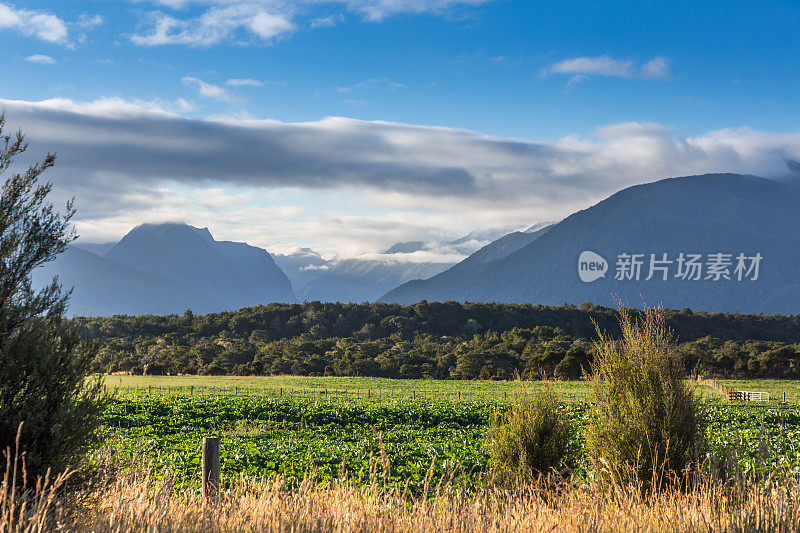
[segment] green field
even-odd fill
[[[114,398],[103,415],[109,440],[101,455],[110,451],[117,460],[138,462],[152,468],[156,476],[170,476],[179,487],[194,488],[199,482],[202,437],[220,436],[223,477],[229,481],[241,475],[258,478],[282,475],[290,485],[298,483],[311,471],[321,480],[345,476],[365,483],[370,480],[419,492],[427,479],[451,479],[469,489],[478,486],[490,469],[484,441],[493,419],[507,407],[503,403],[428,399],[336,399],[328,397],[218,396],[179,396],[127,394]],[[709,447],[708,459],[713,462],[722,458],[739,475],[800,475],[800,406],[746,403],[734,404],[718,400],[702,404]],[[574,423],[569,462],[579,475],[587,473],[583,445],[589,403],[571,401],[564,406]],[[386,462],[381,459],[381,442],[386,453]]]
[[[298,483],[311,470],[322,480],[343,476],[356,480],[377,479],[390,486],[407,484],[410,491],[420,491],[427,478],[452,478],[466,488],[477,486],[490,469],[484,441],[492,420],[505,410],[517,383],[508,381],[449,381],[364,378],[280,377],[106,376],[105,385],[116,392],[104,414],[108,443],[103,451],[125,461],[144,462],[158,476],[169,476],[181,487],[191,488],[198,484],[203,436],[221,437],[223,475],[228,481],[240,475],[259,478],[282,475],[290,485]],[[729,403],[714,389],[703,386],[696,388],[702,398],[710,462],[722,458],[741,475],[800,474],[800,404]],[[583,444],[590,396],[587,382],[555,382],[574,424],[570,463],[580,476],[586,472]],[[800,382],[778,381],[725,382],[743,390],[769,391],[775,400],[781,390],[797,390]],[[384,446],[388,463],[382,462],[380,442]]]
[[[344,398],[426,399],[488,401],[503,401],[509,398],[517,385],[515,381],[402,379],[347,377],[309,377],[287,376],[252,377],[226,376],[154,376],[109,375],[102,377],[109,392],[180,395],[258,395],[304,397],[326,396]],[[588,382],[584,381],[551,382],[564,399],[570,401],[589,401],[591,396]],[[719,393],[711,387],[697,386],[697,392],[704,398],[720,397]],[[539,382],[526,382],[526,386],[537,387]]]

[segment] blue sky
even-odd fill
[[[377,249],[396,240],[444,238],[487,227],[519,227],[564,216],[625,186],[669,176],[708,171],[742,171],[782,178],[785,161],[798,157],[800,11],[795,2],[696,2],[588,1],[310,0],[302,2],[213,0],[0,2],[0,106],[6,108],[10,126],[20,124],[29,132],[33,150],[58,149],[67,163],[52,172],[58,194],[78,196],[78,227],[88,241],[116,238],[136,223],[174,217],[211,228],[217,236],[243,239],[276,249],[310,245],[329,254],[353,255]],[[186,146],[207,143],[215,156],[198,163]],[[215,135],[229,135],[254,148],[245,153],[232,141],[215,146]],[[119,162],[134,153],[148,163]],[[146,138],[163,140],[147,147]]]

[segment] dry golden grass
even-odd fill
[[[314,532],[388,531],[403,532],[476,531],[499,532],[534,531],[706,531],[777,532],[800,531],[800,492],[793,483],[742,492],[713,483],[702,483],[691,492],[667,491],[646,496],[638,489],[618,489],[609,493],[591,485],[539,488],[529,486],[514,490],[486,489],[476,494],[463,496],[452,486],[429,498],[412,498],[381,490],[378,484],[365,488],[342,483],[321,487],[310,481],[291,491],[278,482],[238,481],[214,502],[206,504],[195,492],[177,492],[167,483],[157,483],[144,474],[122,475],[93,490],[66,492],[43,485],[17,499],[14,512],[10,509],[11,499],[4,499],[0,532],[57,531],[113,532],[132,531],[165,532]]]

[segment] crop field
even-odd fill
[[[108,447],[119,458],[147,463],[159,477],[170,476],[179,487],[195,487],[200,481],[201,440],[205,436],[220,436],[223,479],[229,482],[241,475],[258,479],[281,474],[289,485],[297,484],[311,471],[322,481],[345,476],[352,480],[378,480],[388,486],[408,486],[409,491],[419,492],[426,482],[453,481],[469,489],[477,486],[489,470],[484,438],[494,418],[508,407],[498,393],[511,393],[511,382],[428,382],[348,378],[335,381],[330,378],[275,378],[265,390],[271,394],[218,394],[200,395],[143,393],[145,386],[160,387],[168,385],[141,384],[159,378],[126,378],[133,387],[115,397],[104,414],[105,426],[111,437]],[[800,474],[800,406],[793,404],[736,404],[712,399],[703,402],[710,461],[724,463],[741,474],[758,476]],[[565,403],[574,424],[570,462],[579,475],[585,474],[584,437],[589,404],[581,400]],[[444,390],[449,383],[452,392],[487,389],[494,394],[486,400],[455,400],[423,395],[435,390]],[[397,391],[396,397],[378,394],[370,398],[319,393],[327,385],[331,391],[333,382],[349,390]],[[281,383],[318,391],[311,396],[295,395],[275,396],[274,389]],[[409,388],[388,386],[416,384],[417,398],[409,399]],[[230,377],[213,386],[230,388]],[[568,392],[587,385],[571,383]]]
[[[109,392],[121,394],[186,395],[245,395],[284,396],[309,398],[324,397],[351,399],[413,399],[422,398],[444,400],[462,400],[495,402],[508,400],[515,387],[515,381],[468,380],[394,379],[362,377],[310,377],[288,376],[245,377],[235,376],[155,376],[109,375],[102,377]],[[557,381],[552,383],[562,398],[568,401],[589,401],[591,395],[587,381]],[[701,397],[709,399],[722,396],[710,386],[693,384]],[[538,382],[528,382],[528,386],[536,387]]]

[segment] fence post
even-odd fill
[[[190,396],[193,396],[194,388],[193,384],[190,388]]]
[[[152,391],[152,385],[148,385],[148,395],[151,395]]]
[[[220,486],[220,442],[219,438],[213,437],[203,437],[202,462],[202,489],[205,500],[213,499],[218,495]]]

